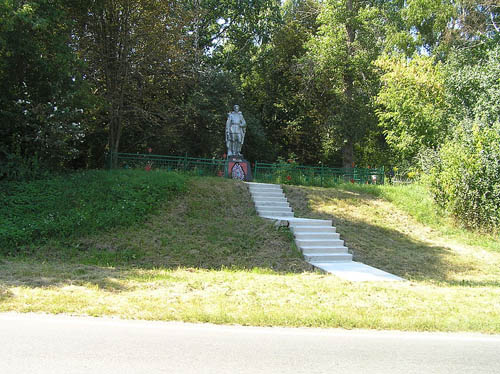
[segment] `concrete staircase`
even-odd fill
[[[247,183],[258,213],[262,217],[286,223],[291,229],[295,237],[295,242],[302,252],[307,262],[324,271],[350,281],[405,281],[402,278],[359,262],[352,261],[352,255],[348,251],[332,224],[331,220],[296,218],[280,186],[272,184],[252,183]]]
[[[294,235],[296,244],[303,254],[306,261],[315,266],[321,267],[320,264],[344,262],[352,262],[352,255],[348,251],[332,224],[332,220],[327,220],[296,218],[280,186],[274,184],[252,183],[247,183],[258,213],[261,217],[283,221],[287,221]]]

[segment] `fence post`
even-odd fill
[[[108,152],[106,156],[106,165],[109,171],[110,170],[111,170],[112,163],[112,159],[111,152]]]
[[[253,175],[255,182],[257,179],[257,171],[258,163],[259,162],[255,161],[254,168],[254,177]]]
[[[320,186],[323,187],[323,174],[324,166],[322,162],[321,167],[321,171],[320,182]]]
[[[385,167],[383,166],[381,167],[382,171],[381,178],[381,183],[382,185],[385,184]]]
[[[111,151],[109,154],[109,169],[111,170],[113,169],[115,164],[117,164],[118,157],[118,153],[116,152]],[[116,159],[116,163],[115,161]]]

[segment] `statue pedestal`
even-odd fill
[[[229,178],[236,179],[244,181],[251,181],[252,177],[251,166],[249,162],[242,157],[236,156],[229,156],[226,161],[226,176]]]

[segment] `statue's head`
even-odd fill
[[[239,105],[234,105],[233,109],[234,109],[235,112],[239,112]]]

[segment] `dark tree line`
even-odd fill
[[[273,162],[281,158],[308,164],[382,166],[393,167],[428,180],[439,203],[457,215],[470,209],[465,200],[490,207],[487,213],[469,218],[472,226],[497,226],[499,218],[500,192],[498,166],[499,151],[492,142],[498,134],[500,91],[498,82],[500,11],[497,0],[295,0],[179,0],[0,0],[0,178],[30,178],[45,170],[102,167],[107,152],[144,152],[151,147],[154,153],[220,158],[225,152],[224,125],[227,112],[238,102],[249,125],[243,152],[248,159]],[[473,186],[455,180],[475,169],[485,171]],[[456,164],[450,156],[460,154],[463,160],[476,159],[475,165]],[[463,194],[459,203],[451,196]]]

